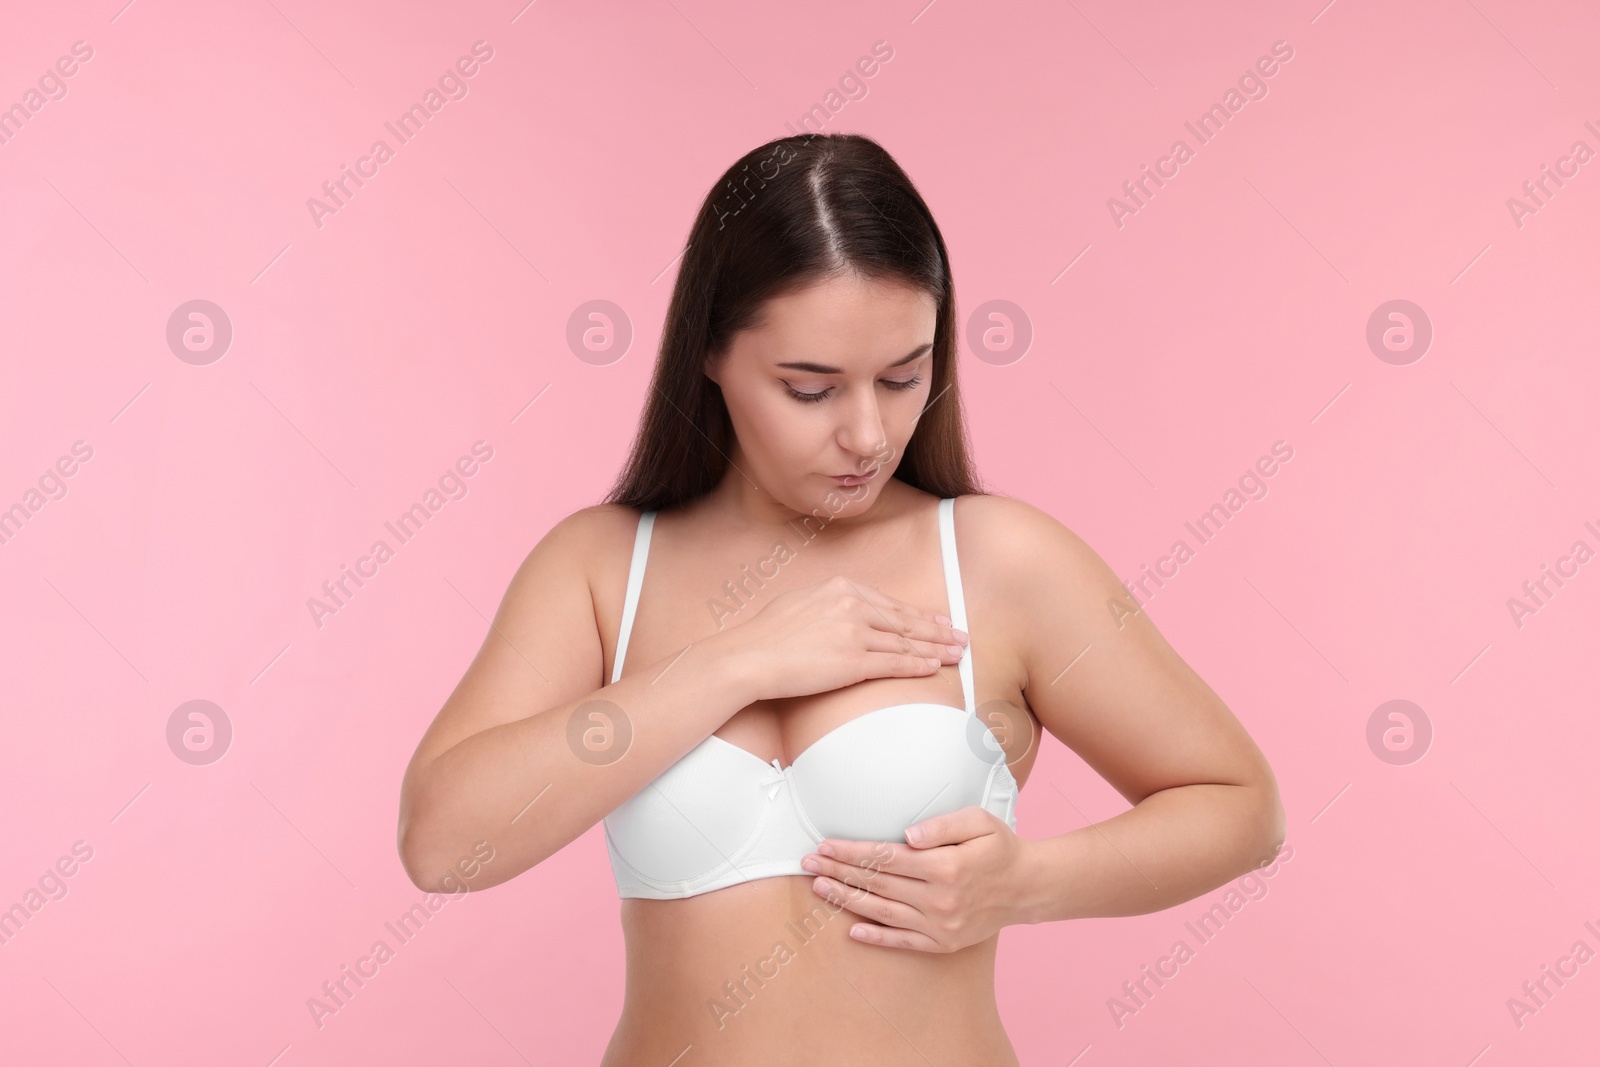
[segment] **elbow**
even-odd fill
[[[430,857],[416,840],[417,836],[409,824],[402,822],[398,837],[398,851],[401,864],[410,882],[419,889],[426,891],[433,891],[434,887],[425,873],[434,869],[434,865]]]
[[[483,839],[476,840],[452,860],[441,859],[447,850],[420,845],[409,839],[404,825],[400,833],[399,849],[401,862],[411,883],[419,889],[429,893],[456,895],[489,888],[502,882],[516,872],[506,870],[504,859],[492,872],[487,869],[499,854],[493,843]]]
[[[495,844],[482,838],[465,843],[466,835],[449,825],[448,818],[439,815],[425,793],[419,795],[403,788],[397,831],[397,850],[402,867],[411,883],[424,892],[452,895],[492,887],[516,872],[507,870],[505,861]],[[502,858],[493,871],[486,870],[496,858]]]
[[[1256,843],[1254,858],[1256,867],[1265,867],[1277,859],[1286,841],[1286,817],[1274,778],[1269,774],[1259,789],[1261,798],[1254,821],[1254,839]]]
[[[483,865],[494,858],[495,850],[487,841],[476,841],[471,849],[452,861],[444,858],[448,851],[415,830],[416,822],[403,820],[398,836],[399,858],[409,880],[417,889],[430,893],[455,894],[475,888],[487,888],[486,884],[474,884],[475,880],[482,883]]]
[[[427,891],[435,891],[437,879],[432,872],[437,871],[436,850],[431,843],[431,821],[426,817],[429,806],[424,798],[418,796],[419,791],[415,782],[409,778],[402,787],[396,838],[397,850],[401,865],[412,884],[418,888]]]
[[[401,865],[411,883],[419,889],[430,891],[434,888],[425,873],[435,869],[430,853],[424,848],[416,820],[406,815],[402,815],[397,833],[397,849]]]

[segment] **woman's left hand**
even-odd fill
[[[872,922],[857,922],[851,926],[850,936],[866,943],[940,953],[953,952],[988,939],[1003,926],[1026,921],[1021,915],[1022,874],[1028,841],[1017,837],[1008,824],[983,808],[974,806],[922,821],[907,829],[908,844],[828,839],[818,844],[818,855],[808,855],[801,865],[819,875],[812,888],[821,896]]]

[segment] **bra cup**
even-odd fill
[[[1015,806],[1019,791],[1019,787],[1008,765],[1002,760],[994,769],[982,806],[1004,822],[1014,831],[1017,823],[1015,811]]]
[[[770,808],[760,783],[766,767],[730,745],[718,745],[716,737],[709,737],[603,819],[609,843],[619,858],[636,872],[658,883],[691,882],[737,859],[754,842]]]
[[[800,862],[824,838],[905,843],[904,831],[918,821],[979,805],[1015,829],[1014,809],[1019,789],[993,732],[976,717],[970,653],[959,664],[965,708],[930,702],[896,705],[865,713],[827,732],[784,769],[712,734],[603,819],[604,838],[621,898],[679,899],[777,875],[811,878]],[[619,681],[640,595],[655,511],[640,514],[612,673],[612,683]],[[957,627],[966,628],[951,497],[938,504],[940,544],[951,617]]]
[[[990,792],[1003,792],[1002,784],[1009,775],[1002,753],[983,757],[968,743],[968,711],[951,706],[923,703],[885,708],[842,724],[800,755],[789,770],[798,808],[818,838],[905,843],[904,831],[916,822],[971,806],[992,807]]]

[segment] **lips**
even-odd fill
[[[868,472],[843,475],[831,475],[836,481],[846,485],[862,484],[872,479],[878,472],[880,468],[874,468]]]

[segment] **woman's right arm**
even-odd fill
[[[603,654],[589,574],[626,561],[637,522],[621,523],[616,508],[584,508],[557,525],[530,553],[513,578],[480,651],[422,739],[403,776],[397,844],[406,873],[419,888],[443,892],[442,880],[487,842],[495,859],[469,880],[475,890],[502,883],[554,854],[660,775],[745,706],[760,700],[830,691],[868,678],[924,676],[960,659],[962,636],[925,611],[841,576],[778,594],[748,620],[705,637],[644,666],[611,685],[603,685]]]
[[[590,563],[616,541],[617,515],[589,507],[560,522],[531,551],[514,576],[477,655],[423,737],[406,770],[401,789],[398,844],[402,864],[415,886],[434,892],[481,840],[492,846],[494,858],[469,882],[474,890],[497,885],[553,855],[648,783],[753,699],[738,658],[724,653],[726,630],[642,669],[635,658],[627,677],[603,687],[603,654],[589,581]],[[589,701],[608,701],[586,710],[578,745],[609,737],[616,753],[583,749],[585,760],[569,742],[572,712]]]

